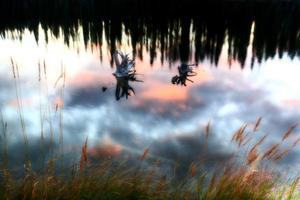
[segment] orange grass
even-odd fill
[[[283,198],[283,196],[287,199],[296,199],[298,194],[299,177],[296,178],[290,183],[287,180],[285,192],[282,193],[278,192],[280,187],[277,183],[277,178],[271,170],[263,169],[253,169],[248,167],[255,161],[266,160],[273,161],[274,155],[277,155],[276,160],[281,159],[289,153],[293,149],[289,148],[276,154],[276,149],[279,149],[281,143],[273,145],[260,153],[259,147],[266,139],[266,134],[255,142],[248,152],[247,157],[244,164],[238,165],[232,163],[227,163],[223,166],[219,166],[211,176],[208,172],[202,170],[200,162],[194,162],[190,164],[186,179],[179,181],[172,181],[172,177],[168,174],[164,175],[156,171],[132,167],[133,166],[125,161],[117,167],[113,167],[111,161],[106,161],[94,166],[89,164],[88,149],[88,140],[87,138],[82,147],[81,156],[78,167],[74,164],[72,171],[67,177],[60,175],[54,173],[55,160],[49,160],[47,165],[45,174],[36,174],[29,165],[26,169],[25,177],[21,179],[14,179],[10,169],[6,169],[6,178],[0,179],[0,199],[202,199],[228,199],[232,200],[249,199],[253,199],[270,200]],[[137,161],[141,162],[145,161],[150,153],[150,149],[146,148]],[[236,139],[240,137],[241,133],[245,132],[246,126],[234,133]],[[240,145],[240,140],[235,140],[238,146]],[[7,126],[3,120],[2,126]],[[156,163],[153,167],[159,167]]]

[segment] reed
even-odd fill
[[[88,155],[87,157],[87,151],[88,145],[87,147],[88,142],[88,138],[86,138],[86,140],[82,148],[81,154],[80,165],[80,171],[82,172],[87,164],[88,158],[87,160]]]
[[[59,109],[59,144],[60,148],[61,164],[61,168],[64,168],[64,152],[63,135],[63,103]],[[65,69],[62,63],[61,70],[61,76],[63,81],[62,84],[60,91],[60,98],[63,102],[64,97],[64,93],[66,77],[66,73]]]
[[[40,60],[38,63],[38,74],[39,90],[39,94],[40,112],[40,138],[41,154],[42,160],[41,158],[42,165],[44,168],[45,158],[45,154],[44,147],[45,143],[44,128],[44,122],[45,120],[43,111],[42,102],[42,82],[41,67]]]
[[[263,117],[259,117],[256,122],[254,126],[253,131],[254,132],[258,131],[261,124],[262,118]]]
[[[209,136],[211,129],[211,121],[209,121],[205,127],[204,129],[205,139],[205,147],[207,147],[208,143]]]
[[[1,110],[0,109],[0,113],[2,130],[3,135],[1,137],[0,135],[1,141],[0,139],[2,148],[1,151],[2,149],[2,158],[1,156],[2,164],[1,169],[6,170],[8,167],[8,148],[7,144],[8,146],[7,135],[7,124],[4,120],[3,118],[3,114]]]
[[[53,123],[52,116],[53,118],[52,111],[52,103],[50,99],[49,98],[49,87],[47,73],[47,66],[45,58],[43,61],[43,65],[42,68],[40,63],[39,66],[39,77],[44,78],[45,90],[46,95],[47,99],[47,103],[45,112],[44,117],[46,121],[47,121],[49,126],[50,136],[51,156],[53,156],[54,152],[54,132]],[[45,77],[42,77],[42,73],[43,75]],[[42,72],[43,69],[43,74]]]
[[[283,136],[282,141],[286,140],[292,133],[297,126],[297,124],[296,124],[294,125],[293,125],[285,132]]]
[[[30,165],[29,160],[29,154],[28,150],[29,146],[26,127],[23,115],[24,115],[23,111],[23,107],[21,97],[22,96],[20,86],[20,81],[19,68],[15,61],[11,57],[11,64],[13,75],[14,82],[15,86],[15,90],[17,103],[17,106],[19,117],[22,133],[24,142],[24,158],[25,156],[24,162],[26,166],[28,166]]]
[[[146,148],[143,153],[141,157],[140,158],[141,161],[145,160],[149,153],[149,148]]]
[[[247,158],[248,162],[246,165],[226,164],[219,166],[213,174],[209,176],[209,172],[201,170],[201,166],[196,161],[190,164],[186,179],[174,182],[169,174],[162,174],[154,170],[148,170],[140,167],[136,168],[126,161],[116,166],[111,159],[95,165],[89,163],[88,142],[87,138],[83,144],[78,169],[75,164],[68,177],[49,171],[54,169],[55,160],[49,160],[45,174],[37,174],[30,169],[25,177],[21,179],[11,179],[8,183],[0,179],[0,199],[109,199],[191,199],[208,200],[223,199],[238,200],[243,199],[248,200],[252,199],[267,200],[279,200],[284,196],[288,199],[295,199],[298,194],[299,177],[290,183],[286,182],[284,192],[274,192],[278,188],[276,176],[272,175],[272,171],[258,169],[254,170],[247,167],[251,162],[248,160],[259,160],[257,154],[258,148],[265,136],[257,141],[259,142],[254,143],[254,147],[250,149],[249,156],[254,154],[255,159],[251,159]],[[135,158],[139,162],[145,162],[151,150],[147,147],[140,157]],[[263,154],[269,154],[277,148],[277,144],[272,146]]]

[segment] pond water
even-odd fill
[[[33,28],[26,25],[21,28],[8,28],[3,30],[0,40],[0,107],[4,121],[8,124],[7,138],[13,162],[17,165],[23,160],[24,139],[23,132],[28,136],[30,154],[32,162],[38,166],[42,154],[50,156],[52,139],[57,152],[63,150],[66,159],[74,161],[78,160],[82,145],[87,137],[91,158],[96,160],[121,155],[141,155],[145,148],[150,148],[151,155],[170,163],[187,163],[198,159],[199,155],[205,155],[211,165],[228,159],[235,148],[231,141],[234,132],[244,124],[248,124],[248,131],[252,130],[257,119],[262,116],[261,126],[253,138],[259,138],[268,133],[267,145],[280,142],[285,131],[300,120],[300,89],[298,85],[300,70],[299,48],[300,34],[299,24],[291,20],[275,21],[282,26],[264,26],[263,20],[248,20],[237,25],[232,22],[218,23],[192,18],[168,19],[160,21],[148,18],[120,20],[111,19],[94,22],[80,22],[69,25],[46,25],[40,22]],[[115,94],[117,83],[116,79],[112,74],[116,69],[112,54],[117,50],[128,53],[130,57],[135,59],[137,78],[143,82],[130,82],[135,94],[117,100]],[[172,84],[171,79],[179,73],[177,67],[182,63],[196,64],[193,68],[197,75],[190,78],[186,86]],[[280,164],[298,167],[300,148],[296,147]],[[208,146],[204,148],[204,128],[209,121],[211,125]],[[289,141],[297,140],[297,127]],[[44,139],[41,149],[41,134]],[[289,140],[284,145],[288,148]],[[23,119],[25,126],[21,128]]]

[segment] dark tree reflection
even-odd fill
[[[101,1],[91,0],[21,0],[0,0],[0,35],[5,38],[8,30],[18,30],[20,34],[27,28],[34,33],[36,40],[39,40],[38,30],[40,24],[45,32],[50,31],[55,37],[59,37],[61,28],[65,42],[68,46],[72,40],[76,41],[79,37],[78,30],[82,25],[84,42],[86,46],[90,43],[100,48],[100,59],[102,59],[102,43],[104,34],[111,55],[115,52],[117,45],[122,42],[122,30],[128,37],[127,41],[133,48],[133,56],[143,59],[143,49],[149,53],[151,65],[157,58],[162,62],[166,61],[172,63],[176,61],[186,62],[192,59],[198,62],[208,59],[211,63],[218,64],[223,45],[228,44],[227,54],[229,63],[233,60],[238,61],[243,68],[247,55],[247,48],[250,43],[250,34],[252,25],[255,24],[252,47],[252,65],[255,60],[261,62],[266,59],[274,57],[277,52],[280,58],[285,52],[291,59],[300,55],[300,1],[259,1],[253,0],[237,1],[215,0],[201,2],[201,6],[196,6],[193,0],[166,0],[164,4],[156,0],[131,0],[113,1],[105,0]],[[112,58],[111,65],[115,62]]]
[[[143,81],[137,79],[136,75],[135,64],[134,60],[129,59],[128,54],[124,54],[121,52],[117,51],[114,53],[114,57],[116,64],[116,70],[113,74],[117,81],[117,83],[115,93],[116,100],[120,100],[122,97],[126,97],[126,100],[130,95],[131,97],[131,91],[134,95],[135,93],[134,89],[130,86],[129,82],[141,82]]]
[[[171,79],[172,84],[180,84],[186,86],[186,81],[189,81],[193,83],[193,81],[188,77],[196,76],[197,74],[198,73],[194,72],[192,66],[196,65],[195,64],[189,65],[184,63],[179,66],[178,67],[178,75],[176,75]]]

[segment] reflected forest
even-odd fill
[[[111,54],[117,50],[117,44],[121,44],[125,33],[127,42],[133,49],[133,57],[143,58],[143,48],[150,54],[151,65],[158,58],[162,63],[166,61],[172,63],[177,61],[186,62],[193,57],[196,63],[208,59],[212,63],[217,65],[224,44],[228,43],[228,62],[237,61],[244,66],[247,55],[247,49],[250,43],[251,28],[254,26],[251,63],[256,62],[260,63],[264,60],[272,58],[278,53],[280,59],[286,52],[291,59],[300,55],[300,1],[280,1],[276,2],[270,1],[220,1],[216,0],[203,2],[197,6],[192,6],[193,0],[179,1],[164,1],[163,5],[159,0],[152,1],[148,0],[141,1],[127,0],[122,1],[70,0],[46,0],[42,1],[36,0],[12,0],[8,1],[0,0],[1,9],[0,16],[0,35],[5,38],[10,30],[17,30],[18,34],[13,37],[21,39],[22,32],[27,28],[34,33],[37,43],[39,39],[39,25],[46,33],[50,31],[53,36],[58,37],[62,30],[65,43],[70,46],[70,41],[75,41],[78,37],[78,30],[82,26],[85,45],[91,44],[100,48],[100,59],[102,59],[102,45],[104,36]],[[44,34],[47,42],[49,34]],[[111,55],[111,63],[113,67],[114,61]],[[160,55],[156,55],[159,48]]]

